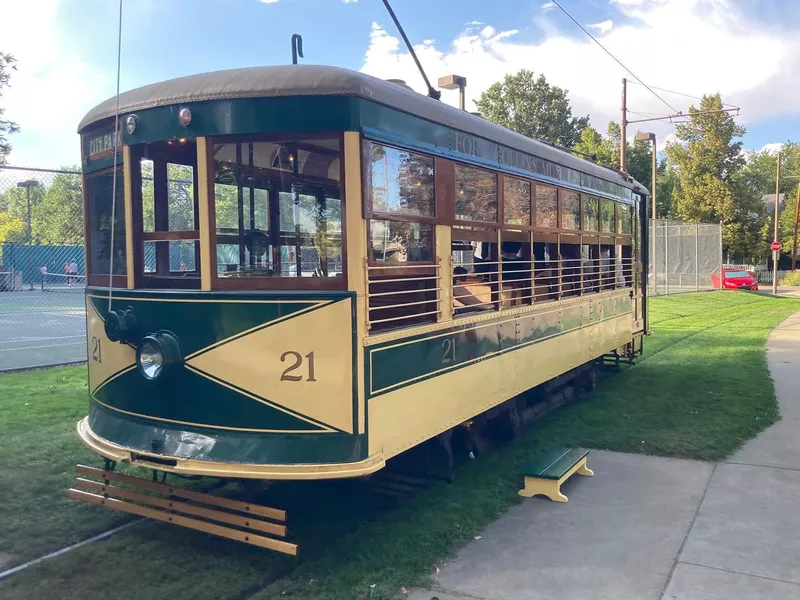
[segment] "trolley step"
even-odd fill
[[[286,512],[282,510],[207,494],[112,471],[77,464],[76,470],[77,476],[74,486],[66,492],[69,498],[193,529],[226,538],[296,556],[298,549],[297,545],[279,538],[285,538],[287,534]],[[112,485],[112,482],[127,486]]]

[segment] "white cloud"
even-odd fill
[[[342,0],[344,4],[356,3],[359,1],[357,0]]]
[[[760,152],[768,151],[771,154],[776,153],[782,149],[785,143],[768,143],[763,146],[760,150]]]
[[[643,4],[644,0],[610,0],[609,4],[616,4],[624,6],[638,6]]]
[[[763,26],[744,16],[733,0],[662,0],[637,6],[626,0],[628,22],[605,31],[603,45],[649,84],[694,95],[721,92],[724,101],[742,107],[740,122],[800,113],[800,107],[795,100],[800,94],[800,28],[781,31]],[[619,103],[622,77],[632,78],[591,40],[570,30],[566,33],[544,26],[545,39],[535,42],[518,42],[511,31],[498,32],[489,24],[479,32],[468,28],[448,44],[425,44],[414,47],[430,79],[454,72],[467,78],[467,109],[474,110],[474,102],[490,84],[524,68],[544,74],[550,83],[568,89],[575,115],[591,114],[593,125],[603,132],[609,120],[620,120]],[[413,61],[396,38],[374,23],[362,71],[384,78],[401,78],[420,92],[426,91]],[[628,83],[628,107],[632,111],[662,115],[672,111],[641,86]],[[660,141],[675,130],[669,123],[650,122],[629,126],[631,138],[638,129],[656,132]],[[675,109],[685,111],[694,100],[659,92]],[[443,91],[443,99],[457,105],[457,92]]]
[[[465,24],[466,25],[471,26],[484,25],[485,23],[481,21],[474,20]]]
[[[4,93],[5,117],[18,123],[22,131],[9,138],[13,148],[9,162],[16,165],[57,167],[63,162],[80,163],[79,142],[76,132],[77,124],[88,110],[108,95],[109,77],[93,68],[73,51],[69,40],[64,38],[58,30],[56,18],[60,0],[40,0],[36,2],[15,2],[4,5],[0,33],[4,51],[12,53],[18,61],[17,70],[12,73],[11,86]]]
[[[555,8],[555,4],[554,3],[550,1],[551,2],[546,2],[541,5],[541,9],[545,11],[551,10],[551,9]]]
[[[280,0],[260,0],[260,2],[267,4],[277,3]],[[354,0],[356,1],[358,0]]]
[[[598,30],[602,34],[604,34],[611,30],[613,26],[613,20],[607,20],[602,22],[588,25],[588,27]]]

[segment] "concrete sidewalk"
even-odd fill
[[[433,590],[416,590],[408,597],[412,600],[516,599],[629,600],[800,600],[800,521],[797,517],[800,484],[800,312],[776,327],[767,343],[768,361],[783,419],[749,442],[727,462],[718,464],[598,451],[591,452],[588,465],[598,474],[595,478],[573,477],[563,488],[570,502],[561,505],[538,497],[525,501],[487,528],[480,540],[470,543],[442,568]]]

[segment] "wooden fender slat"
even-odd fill
[[[159,510],[138,505],[113,498],[108,498],[88,492],[72,488],[67,491],[67,496],[72,499],[103,506],[120,511],[174,524],[214,535],[296,556],[298,551],[297,545],[286,541],[273,539],[257,534],[253,534]]]
[[[172,485],[153,482],[148,480],[115,472],[77,464],[76,473],[84,476],[135,485],[141,488],[199,502],[204,504],[222,507],[248,514],[252,514],[282,522],[286,522],[286,511],[273,508],[210,495],[205,493],[196,492]]]
[[[259,520],[255,517],[247,517],[198,506],[187,503],[140,493],[133,491],[81,478],[77,478],[76,487],[85,490],[117,498],[127,499],[138,503],[157,507],[182,513],[201,517],[241,527],[264,532],[281,537],[285,537],[287,532],[287,526]]]

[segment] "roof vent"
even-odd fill
[[[403,80],[401,79],[387,79],[386,81],[390,83],[392,83],[405,88],[412,91],[414,90]]]

